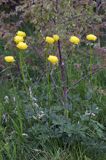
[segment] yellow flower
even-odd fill
[[[9,63],[13,63],[15,60],[13,56],[6,56],[5,55],[4,60]]]
[[[54,43],[54,39],[51,37],[47,36],[45,39],[46,42],[50,44],[53,44]]]
[[[50,55],[49,54],[48,61],[51,62],[53,64],[54,64],[58,63],[59,59],[58,61],[58,57]]]
[[[78,45],[80,43],[80,39],[79,38],[75,36],[71,36],[69,40],[71,43]]]
[[[19,43],[19,42],[23,42],[24,40],[22,36],[15,36],[14,38],[14,42]]]
[[[95,35],[91,34],[90,34],[86,36],[86,39],[90,41],[96,41],[97,39],[97,37]]]
[[[28,47],[28,45],[24,42],[20,42],[17,44],[17,48],[23,50],[27,49]]]
[[[60,38],[59,35],[53,35],[53,38],[56,43]]]
[[[22,31],[18,31],[16,34],[18,35],[16,36],[19,36],[26,37],[26,33]]]

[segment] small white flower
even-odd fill
[[[21,135],[24,136],[28,137],[28,134],[24,133]]]
[[[95,116],[95,114],[93,113],[90,114],[93,116]]]
[[[4,97],[5,103],[9,103],[9,97],[7,96]]]
[[[32,149],[36,152],[42,152],[42,150],[34,149]]]
[[[95,113],[90,112],[86,111],[85,114],[87,116],[91,116],[89,115],[95,116]]]
[[[38,118],[40,119],[45,115],[43,111],[40,111],[39,115],[38,113]]]

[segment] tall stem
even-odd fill
[[[14,92],[14,97],[16,95],[16,91],[14,83],[14,79],[12,73],[12,65],[10,71],[11,76],[11,80]]]
[[[50,78],[51,66],[50,66],[47,74],[48,84],[48,106],[50,106],[51,94],[51,85]]]
[[[61,72],[61,78],[62,84],[63,94],[63,98],[64,102],[65,112],[64,112],[67,117],[68,117],[68,112],[66,108],[67,98],[67,91],[66,80],[65,67],[62,56],[61,52],[61,48],[60,41],[58,41],[58,48],[59,60],[59,64]]]
[[[92,61],[93,51],[91,45],[90,47],[90,78],[92,81]]]
[[[22,77],[24,83],[25,89],[27,92],[27,87],[25,77],[23,67],[23,59],[21,51],[19,54],[20,64],[20,69]]]

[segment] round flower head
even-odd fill
[[[80,43],[80,39],[79,38],[75,36],[71,36],[69,40],[71,43],[78,45]]]
[[[4,60],[9,63],[13,63],[15,60],[13,56],[6,56],[5,55]]]
[[[50,55],[49,54],[48,61],[51,62],[53,64],[54,64],[58,63],[59,59],[58,61],[58,57]]]
[[[46,42],[50,44],[53,44],[54,43],[54,39],[51,37],[47,36],[45,39]]]
[[[20,42],[17,44],[17,48],[21,50],[24,50],[28,48],[28,45],[24,42]]]
[[[91,34],[90,34],[86,36],[86,39],[90,41],[96,41],[97,39],[97,37],[95,35]]]
[[[23,42],[24,40],[22,36],[15,36],[14,39],[15,44],[16,43]]]
[[[53,35],[53,38],[56,43],[60,38],[59,35]]]
[[[22,31],[18,31],[16,34],[18,35],[16,36],[19,36],[26,37],[26,33]]]

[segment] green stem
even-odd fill
[[[92,61],[93,51],[91,45],[90,47],[90,79],[92,82]]]
[[[69,118],[69,112],[66,108],[64,111],[64,116],[68,118]]]
[[[50,65],[50,70],[48,70],[47,79],[48,77],[48,107],[50,104],[50,100],[51,90],[50,77],[51,66]]]
[[[18,102],[18,97],[16,89],[14,80],[13,76],[12,71],[11,69],[12,69],[12,65],[10,70],[10,71],[12,84],[14,93],[16,106],[18,106],[19,100]]]
[[[51,89],[50,82],[50,68],[49,70],[50,67],[48,65],[48,55],[49,45],[47,43],[47,49],[45,53],[46,65],[46,75],[48,86],[47,85],[48,98],[48,106],[50,106],[50,87]]]
[[[12,84],[13,85],[14,95],[16,100],[15,101],[17,108],[19,120],[20,128],[21,134],[22,136],[23,131],[23,127],[21,117],[19,106],[19,101],[18,100],[17,93],[14,80],[12,72],[12,71],[11,69],[10,71]],[[12,65],[11,68],[12,69]]]
[[[16,95],[16,91],[14,83],[14,80],[12,75],[12,71],[10,69],[11,79],[14,92],[14,95]]]
[[[46,74],[48,70],[48,58],[47,60],[48,56],[49,45],[47,43],[47,48],[46,46],[47,49],[45,53],[46,65]]]
[[[25,77],[23,67],[23,59],[21,51],[19,54],[20,62],[20,69],[22,77],[24,84],[25,89],[27,92],[27,87]]]
[[[74,52],[74,46],[72,46],[72,53],[70,57],[69,58],[70,64],[69,65],[70,69],[69,70],[69,74],[71,75],[70,79],[71,81],[72,80],[73,68],[73,64]],[[72,81],[69,82],[71,83]]]
[[[30,75],[29,74],[28,69],[23,56],[22,57],[23,52],[20,52],[20,65],[21,73],[24,83],[25,89],[29,95],[30,99],[30,103],[31,102],[33,107],[35,108],[34,104],[33,103],[33,99],[32,99],[30,94],[29,91],[30,93],[29,88],[29,84],[28,86],[29,82],[31,83]],[[27,80],[27,84],[26,84],[24,71],[23,67],[25,67],[26,75]]]
[[[25,67],[26,73],[27,74],[28,82],[31,82],[31,80],[28,70],[28,68],[25,62],[24,57],[22,58],[23,62],[22,62]]]

